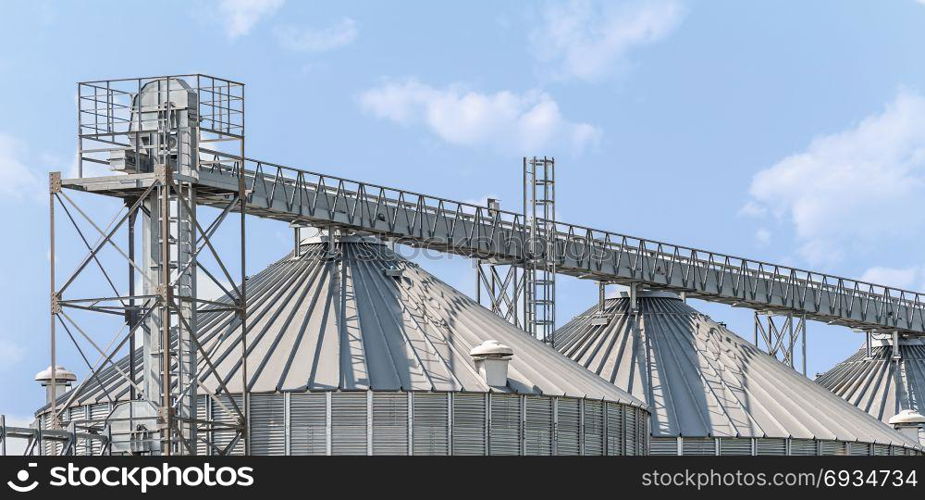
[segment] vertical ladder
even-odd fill
[[[552,334],[555,329],[555,285],[557,254],[555,231],[555,159],[550,157],[524,157],[523,164],[524,197],[523,201],[524,219],[527,229],[527,253],[528,257],[525,267],[525,328],[527,332],[549,344],[553,342]]]

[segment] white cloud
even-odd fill
[[[875,284],[905,289],[925,288],[925,266],[914,266],[905,268],[873,267],[866,270],[859,280]]]
[[[48,191],[43,190],[44,184],[38,175],[23,162],[26,154],[26,148],[21,142],[9,135],[0,133],[0,195],[7,196],[17,200],[38,198]]]
[[[356,21],[350,18],[346,18],[328,27],[320,29],[301,28],[289,25],[285,26],[280,26],[275,29],[275,35],[280,45],[284,48],[291,50],[307,52],[322,52],[338,48],[352,43],[358,35],[358,30]]]
[[[769,244],[771,240],[772,234],[768,229],[764,228],[758,228],[755,233],[755,239],[758,244],[763,246]]]
[[[274,14],[283,4],[285,0],[221,0],[218,5],[219,13],[224,23],[226,32],[229,38],[236,38],[248,34],[259,21]]]
[[[531,91],[519,94],[511,91],[501,91],[494,93],[480,93],[455,85],[445,88],[437,88],[411,80],[400,82],[393,82],[366,91],[358,97],[362,108],[375,116],[408,126],[422,124],[446,142],[457,145],[474,146],[488,145],[507,152],[513,150],[518,154],[554,154],[557,147],[567,147],[574,151],[580,151],[597,143],[601,134],[599,129],[589,124],[570,122],[563,117],[555,100],[545,92]]]
[[[596,81],[613,74],[618,68],[626,64],[626,54],[632,48],[656,42],[670,34],[683,18],[684,10],[677,0],[640,1],[629,3],[603,2],[593,2],[586,0],[573,0],[566,3],[549,4],[542,12],[543,21],[530,35],[531,46],[537,59],[551,67],[551,71],[560,76],[589,81]]]
[[[846,251],[870,250],[888,240],[893,244],[902,244],[925,227],[925,212],[917,208],[925,197],[925,97],[902,90],[883,112],[867,117],[854,127],[844,131],[815,138],[804,151],[785,158],[754,176],[750,189],[753,207],[742,211],[758,213],[754,207],[762,207],[780,219],[791,221],[801,245],[800,254],[812,263],[830,262],[843,257]]]

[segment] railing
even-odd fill
[[[527,245],[529,230],[522,214],[354,180],[248,159],[245,164],[246,184],[251,196],[248,211],[264,209],[279,214],[279,218],[290,217],[387,234],[412,240],[417,244],[463,254],[495,257],[516,262],[526,259],[555,259],[561,273],[623,283],[636,282],[649,287],[685,291],[695,296],[757,308],[788,310],[807,314],[812,318],[864,328],[892,329],[925,334],[925,296],[920,293],[792,267],[651,240],[558,221],[545,221],[555,228],[555,246],[547,252],[545,244]],[[217,159],[202,170],[236,179],[239,167],[217,152],[203,151]],[[539,253],[528,253],[534,247]]]
[[[46,429],[35,427],[19,427],[6,425],[6,419],[4,415],[0,415],[0,456],[7,456],[11,454],[26,456],[51,455],[65,456],[83,454],[107,455],[110,453],[108,427],[102,429],[103,433],[98,433],[99,429],[93,428],[86,422],[75,423],[71,422],[63,429]],[[17,453],[12,443],[15,440],[24,441],[21,450]]]
[[[163,112],[173,109],[175,95],[187,91],[196,95],[189,109],[183,108],[194,118],[195,130],[201,140],[212,143],[243,139],[245,133],[244,84],[204,74],[177,75],[78,82],[77,90],[78,120],[78,171],[81,178],[88,164],[109,166],[113,154],[121,154],[137,159],[142,156],[157,156],[165,145],[144,144],[143,138],[149,135],[161,120],[166,120]],[[157,96],[158,105],[149,104],[141,107],[136,100],[147,86],[157,82],[156,90],[147,90]],[[193,133],[192,129],[175,126],[171,133]],[[180,80],[190,88],[182,87]]]

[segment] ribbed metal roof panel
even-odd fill
[[[925,411],[923,400],[925,396],[925,341],[914,339],[901,339],[898,346],[900,358],[893,361],[893,346],[885,342],[871,348],[869,358],[865,346],[851,356],[817,378],[816,382],[860,409],[885,422],[904,409],[911,409],[921,412]]]
[[[819,439],[892,443],[916,446],[899,433],[877,421],[763,352],[678,298],[661,293],[642,294],[637,300],[638,318],[631,315],[629,298],[607,299],[602,310],[598,303],[559,329],[555,335],[557,349],[598,375],[650,404],[652,435],[656,437],[757,437]]]
[[[252,392],[381,390],[499,392],[584,397],[644,406],[639,400],[600,379],[541,342],[519,330],[408,260],[403,259],[378,241],[350,237],[339,239],[332,259],[323,242],[302,245],[302,257],[287,256],[248,279],[248,385]],[[211,354],[215,370],[233,394],[242,391],[240,327],[232,312],[210,312],[205,308],[198,313],[203,348]],[[477,372],[468,351],[490,338],[514,348],[507,387],[489,387]],[[99,379],[112,397],[127,398],[128,384],[112,368],[100,374]],[[97,380],[84,384],[76,403],[107,400]],[[200,359],[200,377],[209,390],[221,390],[212,371]],[[400,276],[388,276],[386,269],[400,269]],[[127,358],[117,362],[127,372]]]

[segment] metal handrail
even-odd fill
[[[841,297],[859,298],[906,306],[925,313],[925,294],[918,292],[752,259],[592,228],[584,225],[542,219],[555,228],[556,241],[568,244],[581,243],[590,246],[593,251],[603,249],[626,253],[639,253],[658,258],[670,264],[687,266],[698,271],[765,279],[780,287],[805,286],[816,292],[825,292]],[[526,231],[522,214],[500,209],[496,210],[478,205],[420,193],[286,166],[250,158],[245,159],[245,175],[252,188],[258,181],[270,185],[273,194],[280,190],[279,183],[285,184],[288,193],[300,187],[322,189],[329,195],[340,196],[372,204],[385,202],[395,207],[407,208],[439,216],[463,217],[472,222],[491,220],[498,227],[516,232]],[[237,167],[215,163],[230,175],[237,175]],[[229,160],[228,155],[206,149],[202,152]]]

